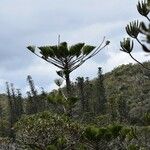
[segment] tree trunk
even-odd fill
[[[65,74],[66,83],[67,97],[67,98],[71,97],[71,87],[70,74],[68,73]]]
[[[67,98],[68,100],[71,96],[71,84],[70,77],[70,73],[67,73],[65,74],[66,84]],[[67,114],[70,118],[72,115],[72,109],[70,105],[67,111]]]

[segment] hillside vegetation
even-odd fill
[[[9,92],[0,95],[0,128],[1,142],[13,142],[13,147],[15,142],[15,146],[24,149],[25,147],[33,149],[36,147],[38,149],[54,148],[59,149],[70,149],[73,141],[75,150],[81,148],[92,149],[96,149],[95,147],[103,146],[103,149],[119,147],[125,149],[131,147],[137,148],[141,145],[147,149],[149,148],[148,144],[150,131],[149,127],[150,123],[150,72],[142,68],[137,64],[130,64],[126,65],[121,65],[110,72],[102,75],[102,69],[98,67],[98,76],[91,80],[88,78],[78,77],[75,83],[71,83],[72,91],[73,89],[72,98],[70,104],[67,103],[63,96],[66,92],[65,87],[61,88],[61,85],[58,90],[53,90],[52,92],[48,93],[43,90],[38,95],[38,91],[35,88],[33,80],[30,75],[28,77],[28,81],[31,91],[27,92],[27,98],[22,97],[21,93],[17,93],[13,86],[9,87]],[[64,110],[69,107],[72,107],[72,116],[71,118],[66,115]],[[150,68],[150,63],[145,61],[144,65]],[[56,84],[59,85],[60,80],[55,80]],[[105,136],[106,132],[107,132],[112,134]],[[33,144],[35,139],[39,143]],[[100,134],[98,139],[95,134]],[[124,133],[124,139],[121,138],[123,133]],[[115,133],[117,138],[113,138]],[[54,145],[52,140],[56,140]],[[60,136],[56,135],[57,131]],[[60,139],[63,143],[60,144]],[[108,141],[107,138],[111,138]],[[124,146],[120,143],[124,143]],[[141,143],[145,142],[145,144]]]

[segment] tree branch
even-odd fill
[[[144,68],[150,71],[150,68],[148,68],[145,66],[143,64],[133,57],[131,53],[129,53],[130,57],[139,64]]]
[[[64,69],[63,67],[57,64],[56,63],[46,59],[43,60],[47,61],[47,62],[52,64],[59,68]],[[44,59],[42,57],[36,53],[34,53],[35,55],[42,59]]]
[[[92,57],[93,57],[103,49],[108,45],[105,45],[97,51],[92,54],[88,57],[83,60],[80,60],[82,61],[71,69],[71,72],[76,69],[80,66],[86,61]]]

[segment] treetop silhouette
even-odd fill
[[[110,42],[109,41],[105,41],[105,37],[104,37],[101,43],[96,47],[91,45],[87,45],[84,43],[78,43],[74,45],[70,46],[69,47],[67,42],[62,42],[57,44],[59,45],[43,46],[38,47],[34,46],[28,46],[27,48],[33,53],[37,56],[52,64],[60,69],[57,73],[58,75],[66,80],[66,84],[67,92],[68,97],[69,97],[71,90],[70,73],[79,67],[85,62],[89,59],[93,57],[97,54],[108,45],[109,45]]]

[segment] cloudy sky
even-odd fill
[[[137,0],[123,0],[125,1],[117,0],[70,0],[0,0],[0,92],[5,92],[5,82],[14,83],[17,88],[21,88],[23,92],[28,89],[26,79],[27,75],[31,75],[33,78],[37,87],[43,87],[49,91],[55,88],[54,79],[57,78],[56,72],[57,68],[41,60],[35,56],[26,49],[26,46],[31,45],[38,45],[38,46],[50,44],[56,44],[58,35],[61,34],[61,41],[66,41],[71,44],[74,44],[78,42],[84,42],[88,44],[97,45],[99,44],[104,36],[111,41],[111,45],[104,50],[95,57],[90,60],[72,74],[72,80],[79,76],[94,78],[97,72],[97,67],[101,66],[104,72],[110,71],[115,67],[122,64],[126,64],[133,61],[124,53],[119,51],[119,41],[123,39],[126,35],[124,28],[128,22],[139,18],[141,19],[136,9]],[[146,59],[140,51],[136,50],[134,54],[138,59]]]

